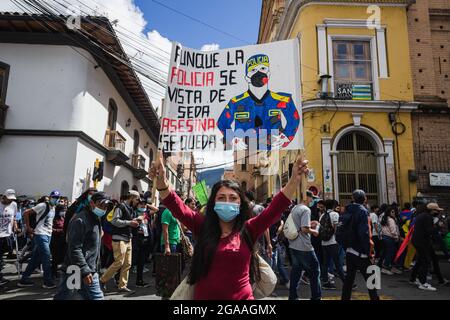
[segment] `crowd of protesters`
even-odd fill
[[[364,191],[355,189],[351,203],[344,205],[332,199],[322,200],[308,190],[305,202],[297,204],[292,200],[300,181],[295,175],[281,192],[261,204],[256,203],[253,193],[243,191],[238,183],[226,180],[218,182],[212,189],[208,203],[203,207],[194,199],[173,192],[165,179],[163,165],[152,169],[161,199],[160,206],[152,205],[149,192],[143,195],[133,190],[118,201],[92,187],[71,203],[56,189],[40,199],[17,198],[14,189],[8,189],[1,195],[0,210],[0,264],[4,267],[3,257],[16,258],[16,266],[20,276],[19,287],[31,287],[35,285],[30,275],[43,272],[43,289],[58,288],[54,299],[73,299],[75,294],[89,300],[104,299],[104,292],[115,286],[120,293],[131,293],[133,286],[129,284],[129,272],[136,273],[135,287],[148,288],[150,283],[144,281],[144,274],[152,269],[155,276],[154,257],[157,252],[166,255],[183,252],[180,240],[184,234],[195,246],[188,273],[189,284],[195,285],[194,299],[253,299],[251,283],[255,278],[253,254],[257,253],[266,261],[277,275],[280,285],[289,289],[289,300],[299,299],[299,283],[310,286],[311,299],[322,299],[322,290],[338,290],[336,279],[340,281],[342,300],[348,300],[356,287],[355,278],[358,270],[367,281],[369,266],[378,266],[382,274],[389,277],[408,272],[411,284],[422,290],[437,291],[436,286],[431,285],[434,274],[440,286],[448,283],[440,271],[438,250],[450,261],[445,239],[448,232],[449,222],[438,203],[408,202],[401,207],[395,203],[369,206]],[[74,291],[68,284],[69,266],[77,266],[81,273],[81,287]],[[288,239],[283,231],[290,215],[298,233],[295,238]],[[307,162],[298,162],[296,172],[300,175],[307,171]],[[379,299],[376,288],[367,288],[370,298],[374,300]],[[0,271],[0,287],[8,282]],[[213,281],[225,277],[227,281]]]

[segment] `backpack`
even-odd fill
[[[324,213],[320,222],[319,236],[322,241],[329,241],[333,236],[335,231],[332,224],[330,215],[328,211]]]
[[[46,202],[45,201],[46,207],[46,208],[42,216],[37,220],[36,219],[36,215],[30,215],[29,218],[29,223],[31,228],[34,229],[35,229],[40,222],[47,216],[50,211],[50,205]]]
[[[292,216],[292,214],[291,212],[286,220],[283,227],[283,233],[285,237],[289,240],[294,240],[298,237],[299,233]]]
[[[336,241],[345,249],[351,246],[351,244],[353,237],[354,233],[353,226],[353,221],[354,219],[353,214],[346,212],[344,214],[340,216],[338,224],[336,228],[336,234],[335,232]]]

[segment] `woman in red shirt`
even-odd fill
[[[251,218],[249,203],[237,182],[226,180],[219,181],[213,186],[210,197],[206,206],[206,212],[203,216],[191,210],[170,188],[166,178],[166,174],[161,152],[150,172],[151,177],[156,180],[156,187],[159,192],[163,203],[180,222],[193,232],[197,239],[188,280],[189,284],[195,284],[194,295],[194,300],[254,300],[251,283],[255,278],[256,271],[258,267],[257,259],[252,259],[254,251],[240,234],[243,229],[251,238],[250,242],[255,243],[265,230],[281,218],[282,213],[289,207],[297,189],[301,185],[302,175],[308,173],[307,160],[298,159],[294,165],[292,175],[285,187],[274,197],[270,205],[258,216]]]

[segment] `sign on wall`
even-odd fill
[[[303,136],[300,101],[299,56],[298,41],[295,39],[258,45],[204,52],[187,48],[178,43],[173,44],[170,63],[167,92],[164,100],[163,115],[161,122],[160,148],[168,152],[181,151],[185,152],[196,151],[251,150],[300,149],[303,145]]]
[[[431,173],[429,174],[430,182],[430,186],[438,186],[449,187],[450,185],[450,173]]]

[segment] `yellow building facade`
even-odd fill
[[[365,189],[370,203],[404,203],[412,200],[417,191],[415,180],[411,112],[418,107],[413,98],[406,11],[409,4],[407,0],[380,1],[349,1],[263,0],[258,43],[262,43],[295,38],[299,40],[300,54],[300,66],[302,107],[305,150],[312,172],[308,179],[308,186],[322,198],[333,198],[344,204],[351,200],[351,192],[357,188]],[[258,198],[269,197],[280,189],[288,179],[290,164],[295,160],[295,151],[279,153],[278,174],[260,177],[257,168],[245,170],[252,173],[249,184],[254,184]]]

